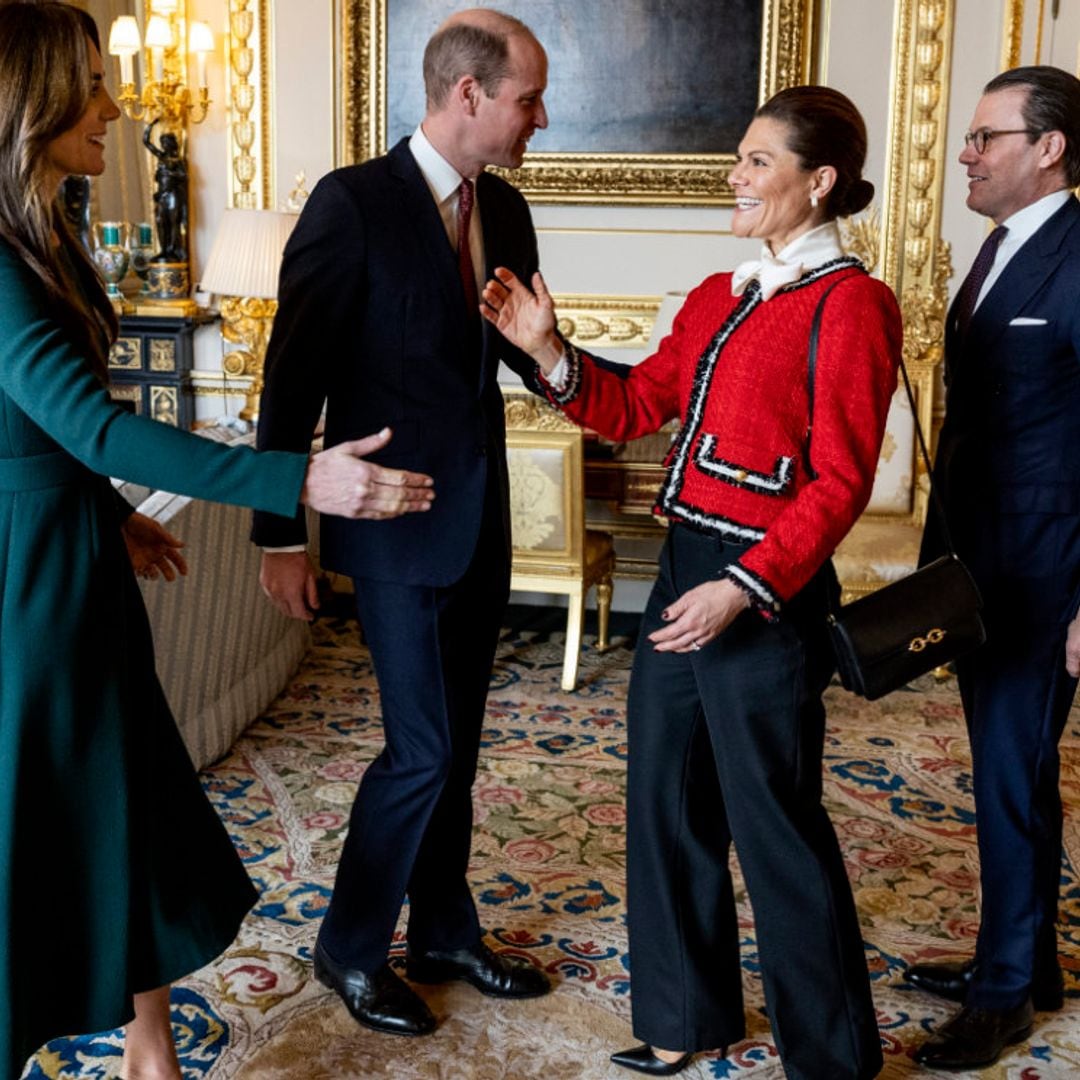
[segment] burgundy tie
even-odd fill
[[[962,284],[957,296],[956,305],[956,326],[961,336],[966,334],[981,289],[993,265],[998,248],[1008,230],[1004,225],[998,225],[985,239],[973,263],[968,275]]]
[[[459,190],[458,219],[458,263],[468,314],[470,319],[479,317],[479,299],[469,240],[470,223],[474,204],[474,188],[472,180],[464,179],[461,184]]]

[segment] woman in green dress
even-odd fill
[[[202,791],[156,678],[150,630],[132,566],[170,576],[181,561],[167,532],[119,507],[108,475],[195,496],[292,515],[301,504],[352,517],[390,517],[427,508],[433,493],[427,476],[379,468],[361,458],[387,443],[388,430],[313,456],[228,448],[129,413],[111,401],[106,390],[106,357],[117,323],[92,266],[65,229],[55,199],[64,176],[101,174],[106,126],[120,114],[105,89],[96,28],[84,14],[66,4],[17,2],[0,5],[0,1073],[17,1078],[30,1054],[51,1037],[127,1026],[123,1070],[128,1080],[180,1080],[167,1011],[169,983],[213,960],[231,941],[256,895],[223,827]]]

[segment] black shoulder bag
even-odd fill
[[[901,358],[900,365],[920,449],[930,483],[930,502],[937,515],[948,554],[852,603],[838,608],[830,599],[829,627],[843,688],[873,701],[984,643],[986,634],[981,614],[981,597],[970,573],[955,553],[941,499],[933,483],[933,474],[909,378]],[[817,306],[812,325],[808,356],[809,419],[806,442],[806,465],[811,478],[817,477],[810,462],[818,336],[826,298],[839,281],[828,289]]]

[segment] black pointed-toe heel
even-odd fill
[[[690,1063],[694,1052],[687,1052],[673,1062],[667,1062],[656,1056],[649,1044],[642,1044],[630,1049],[612,1054],[610,1058],[612,1063],[644,1074],[656,1076],[671,1076],[680,1072]]]

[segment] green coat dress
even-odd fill
[[[129,413],[114,403],[54,317],[44,288],[5,242],[0,245],[0,1076],[15,1078],[37,1047],[56,1036],[111,1029],[133,1018],[131,994],[161,986],[203,966],[227,948],[256,895],[222,825],[202,791],[156,677],[150,628],[121,535],[119,510],[108,474],[180,493],[289,515],[296,511],[307,459],[302,455],[231,449]]]

